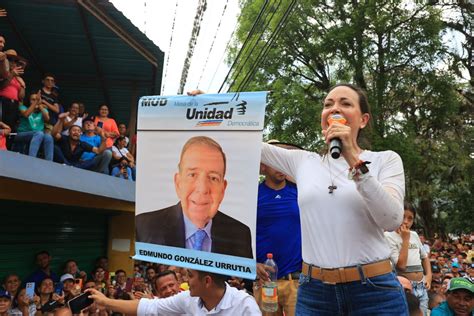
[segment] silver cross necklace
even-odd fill
[[[333,176],[330,163],[330,158],[327,156],[326,156],[328,164],[328,170],[330,175],[331,183],[328,187],[328,193],[331,194],[338,188],[335,184],[335,180],[345,172],[348,170],[344,169],[337,174],[333,177]]]

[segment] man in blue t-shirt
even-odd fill
[[[38,267],[33,273],[24,280],[24,284],[30,282],[34,282],[37,287],[38,287],[43,279],[47,278],[51,278],[55,282],[59,282],[58,276],[51,270],[50,263],[52,259],[48,251],[44,250],[35,254],[35,260]]]
[[[263,264],[267,258],[267,253],[272,253],[278,268],[278,299],[279,307],[276,315],[282,315],[283,310],[286,315],[294,315],[296,302],[299,275],[302,267],[301,236],[301,228],[296,185],[286,179],[286,175],[268,166],[261,164],[261,173],[265,175],[265,181],[259,185],[258,194],[256,239],[257,259],[257,274],[262,281],[268,278],[267,270],[271,269]],[[254,295],[260,306],[261,290],[258,286],[254,291]]]
[[[109,174],[109,164],[112,158],[112,151],[108,150],[105,150],[98,154],[92,151],[90,152],[84,152],[81,157],[81,160],[88,163],[92,166],[90,170],[98,172],[105,174]],[[94,122],[92,118],[88,117],[83,120],[82,124],[83,126],[83,133],[80,137],[80,141],[87,143],[94,147],[100,148],[102,142],[101,137],[97,133],[103,132],[101,129],[96,127]]]
[[[59,115],[59,119],[53,128],[52,135],[59,141],[55,147],[54,161],[83,169],[92,170],[96,167],[94,164],[94,160],[82,160],[82,156],[84,152],[92,152],[98,155],[102,153],[106,150],[106,138],[102,136],[100,145],[99,147],[93,146],[88,143],[81,140],[82,130],[81,126],[73,125],[69,127],[69,136],[65,136],[60,133],[63,129],[63,125],[68,112]]]

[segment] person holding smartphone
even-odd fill
[[[22,288],[15,296],[12,303],[12,308],[9,313],[9,316],[35,316],[37,311],[36,306],[39,302],[39,297],[34,292],[32,297],[28,296],[26,288]]]
[[[99,107],[99,112],[94,121],[95,125],[103,129],[104,132],[107,139],[106,142],[106,146],[109,150],[113,146],[115,139],[120,135],[116,121],[112,118],[109,117],[110,111],[107,105],[104,104]]]
[[[40,283],[38,287],[39,300],[38,305],[35,307],[42,312],[42,315],[45,315],[45,313],[52,312],[57,308],[62,306],[64,303],[64,294],[56,294],[53,279],[46,277]]]
[[[119,178],[131,181],[133,181],[132,175],[132,171],[129,165],[127,158],[123,157],[119,159],[119,164],[115,166],[112,170],[111,175]]]
[[[19,107],[25,96],[26,85],[24,81],[21,77],[24,73],[27,62],[26,60],[18,55],[15,50],[11,49],[4,52],[0,52],[0,108],[1,112],[0,115],[3,122],[11,128],[11,132],[16,132],[17,124],[19,117],[18,107]],[[8,138],[7,142],[7,146],[10,150],[11,142]]]

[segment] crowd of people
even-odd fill
[[[52,257],[48,251],[41,251],[34,256],[38,268],[23,279],[17,274],[13,272],[3,277],[2,287],[0,291],[0,315],[50,315],[60,312],[62,308],[68,306],[68,302],[88,289],[96,289],[90,294],[99,293],[110,299],[133,301],[137,304],[142,299],[167,298],[189,290],[193,283],[188,279],[197,271],[171,266],[136,261],[132,274],[128,276],[124,269],[109,272],[107,256],[100,257],[95,260],[95,268],[88,273],[79,269],[76,261],[71,259],[64,262],[60,271],[53,271],[50,265]],[[457,312],[452,315],[463,315],[458,312],[465,310],[467,315],[471,315],[474,305],[474,234],[457,236],[445,241],[438,237],[431,241],[420,234],[421,246],[426,255],[433,275],[422,278],[427,290],[427,305],[424,311],[415,284],[400,273],[398,278],[404,289],[411,315],[449,315],[438,312],[450,308]],[[106,308],[106,304],[94,304],[83,310],[82,315],[119,315],[124,308],[118,304],[117,309]],[[261,293],[252,293],[252,288],[245,286],[246,281],[236,278],[224,277],[223,282],[227,282],[227,285],[250,295],[255,295],[255,299],[259,302]],[[28,293],[28,288],[33,284],[34,291],[32,295]],[[292,315],[294,311],[284,315]],[[253,289],[259,289],[255,285]]]
[[[90,275],[79,270],[74,260],[66,261],[60,278],[49,267],[51,256],[45,250],[35,255],[39,269],[21,281],[15,273],[5,277],[4,288],[0,293],[0,315],[58,314],[83,291],[95,302],[81,313],[94,314],[193,314],[260,315],[260,309],[250,293],[268,279],[272,268],[262,263],[265,253],[272,252],[281,270],[278,275],[279,302],[279,312],[302,315],[463,315],[472,315],[474,304],[473,234],[429,241],[411,229],[416,217],[416,209],[405,203],[405,178],[402,158],[392,150],[372,151],[362,147],[364,134],[370,128],[371,114],[366,93],[355,85],[344,83],[331,88],[323,101],[320,126],[327,146],[319,153],[263,143],[261,160],[265,174],[270,180],[260,187],[257,209],[257,273],[260,280],[242,280],[196,270],[137,263],[133,276],[127,277],[124,270],[108,271],[105,258],[100,258]],[[87,116],[84,104],[73,102],[67,112],[62,111],[54,75],[45,74],[41,88],[29,94],[28,103],[24,104],[26,84],[22,78],[27,62],[11,49],[4,52],[5,38],[0,37],[0,94],[2,107],[0,146],[38,156],[61,163],[129,179],[134,179],[134,153],[127,150],[126,126],[119,129],[107,105],[101,105],[96,116]],[[295,221],[289,230],[283,216]],[[281,208],[283,197],[289,207]],[[252,289],[247,281],[256,281]],[[293,298],[283,302],[287,294]],[[285,244],[296,241],[291,248]],[[285,183],[288,178],[296,185]],[[285,291],[283,286],[293,287]]]
[[[0,293],[0,315],[51,315],[59,312],[64,308],[68,306],[68,302],[88,289],[95,289],[109,299],[130,301],[143,299],[166,298],[176,295],[181,292],[189,291],[192,284],[189,280],[192,270],[171,266],[141,262],[135,262],[133,274],[129,275],[122,268],[115,271],[109,271],[107,256],[100,257],[95,260],[95,268],[89,273],[79,269],[76,261],[71,259],[64,262],[60,271],[53,271],[50,265],[52,257],[48,251],[40,251],[35,256],[35,261],[38,268],[22,280],[16,272],[4,276]],[[93,304],[81,312],[85,315],[120,315],[116,311],[97,304]],[[243,289],[237,278],[226,278],[222,282],[226,281],[239,289]],[[32,286],[34,290],[30,295],[27,289]]]
[[[29,63],[13,49],[4,50],[6,43],[6,38],[0,35],[0,150],[10,150],[51,161],[114,176],[131,181],[135,181],[135,150],[136,138],[129,140],[127,128],[124,123],[118,124],[110,114],[109,106],[104,104],[100,105],[96,114],[91,116],[83,102],[77,101],[71,103],[66,110],[61,101],[55,75],[48,73],[44,75],[39,88],[28,89],[30,93],[26,93],[28,87],[22,77]]]

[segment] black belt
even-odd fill
[[[296,271],[298,272],[293,272],[283,276],[284,277],[279,278],[279,280],[298,280],[300,276],[301,272],[302,271]]]

